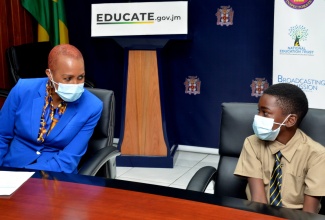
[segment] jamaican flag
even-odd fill
[[[38,24],[38,42],[45,41],[50,41],[53,46],[60,44],[68,43],[68,32],[64,6],[64,0],[21,0],[22,5],[25,9],[31,13],[33,17],[37,20]]]

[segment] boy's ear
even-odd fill
[[[291,114],[288,119],[286,123],[286,127],[292,127],[296,125],[297,124],[297,120],[298,118],[297,114]]]

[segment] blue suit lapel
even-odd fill
[[[32,134],[35,135],[35,140],[37,139],[39,131],[40,126],[40,122],[41,116],[43,109],[45,101],[45,86],[47,81],[43,81],[45,82],[40,87],[37,96],[33,101],[32,106],[32,112],[30,120],[31,120],[30,125],[31,123]]]
[[[45,91],[47,80],[46,80],[39,89],[37,96],[33,101],[32,108],[31,121],[32,131],[34,136],[35,134],[35,140],[37,139],[39,131],[40,126],[40,122],[41,116],[45,102]],[[77,112],[77,105],[80,101],[78,100],[72,103],[68,103],[67,109],[66,110],[59,121],[50,133],[45,139],[45,141],[50,141],[54,139],[71,120]]]
[[[77,112],[77,102],[75,103],[68,103],[66,111],[64,113],[57,124],[55,126],[48,136],[47,135],[46,141],[51,141],[56,137],[59,135],[62,130],[71,120],[75,115]]]

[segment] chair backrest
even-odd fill
[[[307,114],[300,125],[300,129],[306,133],[309,137],[323,145],[325,148],[325,132],[324,134],[325,128],[325,110],[319,109],[314,109],[310,108]]]
[[[13,84],[16,84],[19,78],[35,78],[46,77],[45,72],[47,68],[48,55],[52,47],[51,42],[38,42],[36,43],[32,43],[24,44],[16,46],[9,47],[6,51],[6,55],[8,63],[9,68],[9,72],[11,76],[11,80],[13,81]]]
[[[234,157],[239,157],[245,138],[253,134],[254,134],[252,127],[253,118],[257,113],[257,103],[222,103],[221,127],[220,128],[220,138],[219,151],[220,155]]]
[[[114,92],[110,90],[95,88],[87,88],[90,92],[97,96],[103,103],[103,108],[101,116],[94,130],[94,132],[88,144],[88,148],[86,153],[79,164],[79,167],[89,158],[95,153],[99,150],[108,146],[112,146],[113,142],[114,135],[115,117],[115,101]],[[100,172],[106,173],[108,171],[100,171],[99,174],[100,175],[104,174]],[[102,168],[106,168],[105,166]]]
[[[6,51],[6,55],[9,69],[10,76],[11,82],[12,80],[13,85],[17,83],[20,78],[39,78],[46,77],[45,71],[48,67],[48,56],[52,48],[53,48],[50,42],[37,42],[35,43],[29,43],[16,46],[9,47]],[[89,87],[94,88],[95,86],[94,82],[88,79],[88,74],[85,80],[85,87]]]
[[[220,134],[220,143],[219,148],[220,158],[215,185],[215,194],[228,196],[246,199],[245,190],[247,183],[246,179],[233,175],[245,138],[253,133],[252,124],[254,116],[257,112],[257,103],[222,103],[222,110]],[[300,127],[304,132],[316,141],[325,146],[325,137],[324,133],[325,129],[325,110],[315,109],[310,108],[307,114],[301,124]]]
[[[217,195],[222,195],[245,199],[246,199],[245,188],[247,184],[246,179],[233,175],[245,138],[253,133],[252,124],[254,115],[257,114],[257,103],[223,103],[222,106],[219,150],[220,158],[215,181],[215,188],[214,193]]]

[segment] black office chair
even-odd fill
[[[5,98],[9,95],[9,90],[4,89],[0,89],[0,97]]]
[[[49,53],[53,47],[50,42],[38,42],[34,43],[29,43],[16,46],[12,46],[6,49],[6,56],[8,64],[9,71],[11,82],[12,80],[13,85],[17,83],[20,78],[37,78],[46,77],[45,71],[48,67],[48,57]],[[85,81],[85,86],[93,88],[94,87],[94,83],[88,80]]]
[[[116,177],[116,157],[120,155],[120,153],[117,148],[113,146],[114,131],[115,121],[115,100],[113,91],[103,89],[95,88],[86,88],[95,95],[102,100],[103,104],[103,109],[102,114],[96,126],[93,134],[88,144],[88,148],[86,153],[83,157],[79,165],[79,169],[78,173],[83,175],[100,176],[112,179]]]
[[[116,175],[116,157],[120,155],[120,153],[117,148],[113,146],[114,131],[115,121],[115,103],[114,92],[109,90],[102,89],[96,88],[86,88],[91,92],[99,98],[103,103],[103,108],[101,116],[94,130],[94,132],[88,144],[88,148],[85,154],[82,158],[78,166],[78,174],[85,175],[94,176],[98,176],[108,178],[115,179]],[[7,97],[8,93],[6,92],[2,93],[0,92],[1,97]]]
[[[223,103],[222,108],[219,151],[220,157],[218,169],[209,166],[201,168],[192,178],[187,187],[188,190],[204,192],[211,181],[214,181],[214,194],[246,199],[245,188],[247,184],[247,179],[233,175],[245,138],[253,133],[252,124],[254,116],[257,112],[257,104],[249,103]]]
[[[186,189],[195,191],[204,192],[211,181],[215,181],[214,190],[214,194],[223,196],[227,196],[244,199],[247,199],[245,192],[247,182],[246,178],[233,175],[245,138],[253,133],[252,124],[254,116],[257,112],[257,103],[222,103],[222,109],[219,150],[220,160],[218,165],[218,169],[209,166],[201,168],[192,178]],[[300,127],[304,132],[316,141],[325,146],[325,137],[324,133],[325,129],[325,110],[315,109],[310,109],[301,124]],[[320,214],[325,214],[325,199],[323,199]]]

